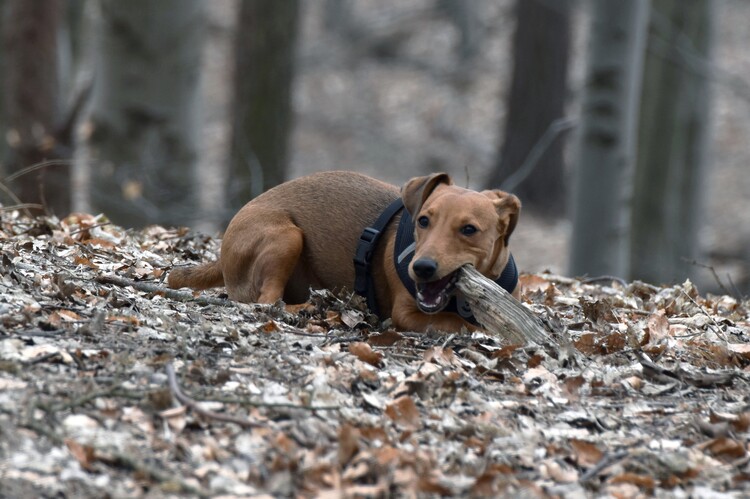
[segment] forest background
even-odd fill
[[[46,211],[64,217],[71,211],[105,212],[114,222],[130,228],[149,224],[186,225],[208,232],[218,231],[244,202],[280,181],[316,171],[334,169],[358,170],[398,184],[413,176],[444,169],[462,186],[504,188],[518,193],[526,208],[512,245],[522,270],[596,276],[603,274],[664,284],[691,278],[708,289],[747,294],[750,283],[750,178],[747,174],[750,99],[747,21],[750,5],[740,0],[597,1],[319,0],[274,2],[257,0],[129,0],[2,0],[2,143],[3,209]]]

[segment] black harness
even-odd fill
[[[399,211],[403,212],[397,229],[393,259],[400,278],[403,284],[412,296],[416,296],[416,287],[414,282],[408,274],[408,269],[413,257],[415,249],[414,234],[414,224],[410,214],[404,207],[402,199],[398,198],[385,209],[372,226],[364,228],[357,246],[354,260],[355,272],[355,292],[366,298],[368,307],[375,315],[380,315],[371,272],[371,265],[374,251],[381,236],[387,226]],[[477,324],[469,305],[461,293],[457,292],[443,311],[456,313],[469,322]],[[499,277],[495,282],[509,292],[514,290],[518,281],[518,273],[514,258],[510,255],[507,265]]]

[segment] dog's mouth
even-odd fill
[[[454,291],[457,278],[457,273],[455,271],[442,278],[434,281],[426,282],[416,282],[416,288],[417,292],[416,297],[416,302],[419,309],[423,312],[429,314],[433,314],[441,311],[447,306]]]

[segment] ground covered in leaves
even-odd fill
[[[0,221],[0,497],[159,497],[166,496],[369,497],[470,496],[583,497],[592,495],[686,497],[750,495],[749,424],[750,302],[726,296],[701,296],[690,282],[669,288],[604,281],[585,282],[546,274],[523,276],[524,301],[554,332],[550,345],[509,346],[490,334],[420,335],[373,325],[357,300],[320,292],[293,314],[282,307],[229,303],[219,290],[202,294],[168,291],[162,283],[171,267],[215,256],[217,242],[201,235],[156,227],[139,232],[126,231],[82,214],[65,220],[29,219],[7,210]]]

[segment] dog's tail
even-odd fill
[[[168,277],[168,286],[175,289],[183,287],[188,287],[196,289],[205,289],[220,286],[224,284],[224,280],[221,268],[218,261],[208,263],[187,268],[177,268],[171,271]]]

